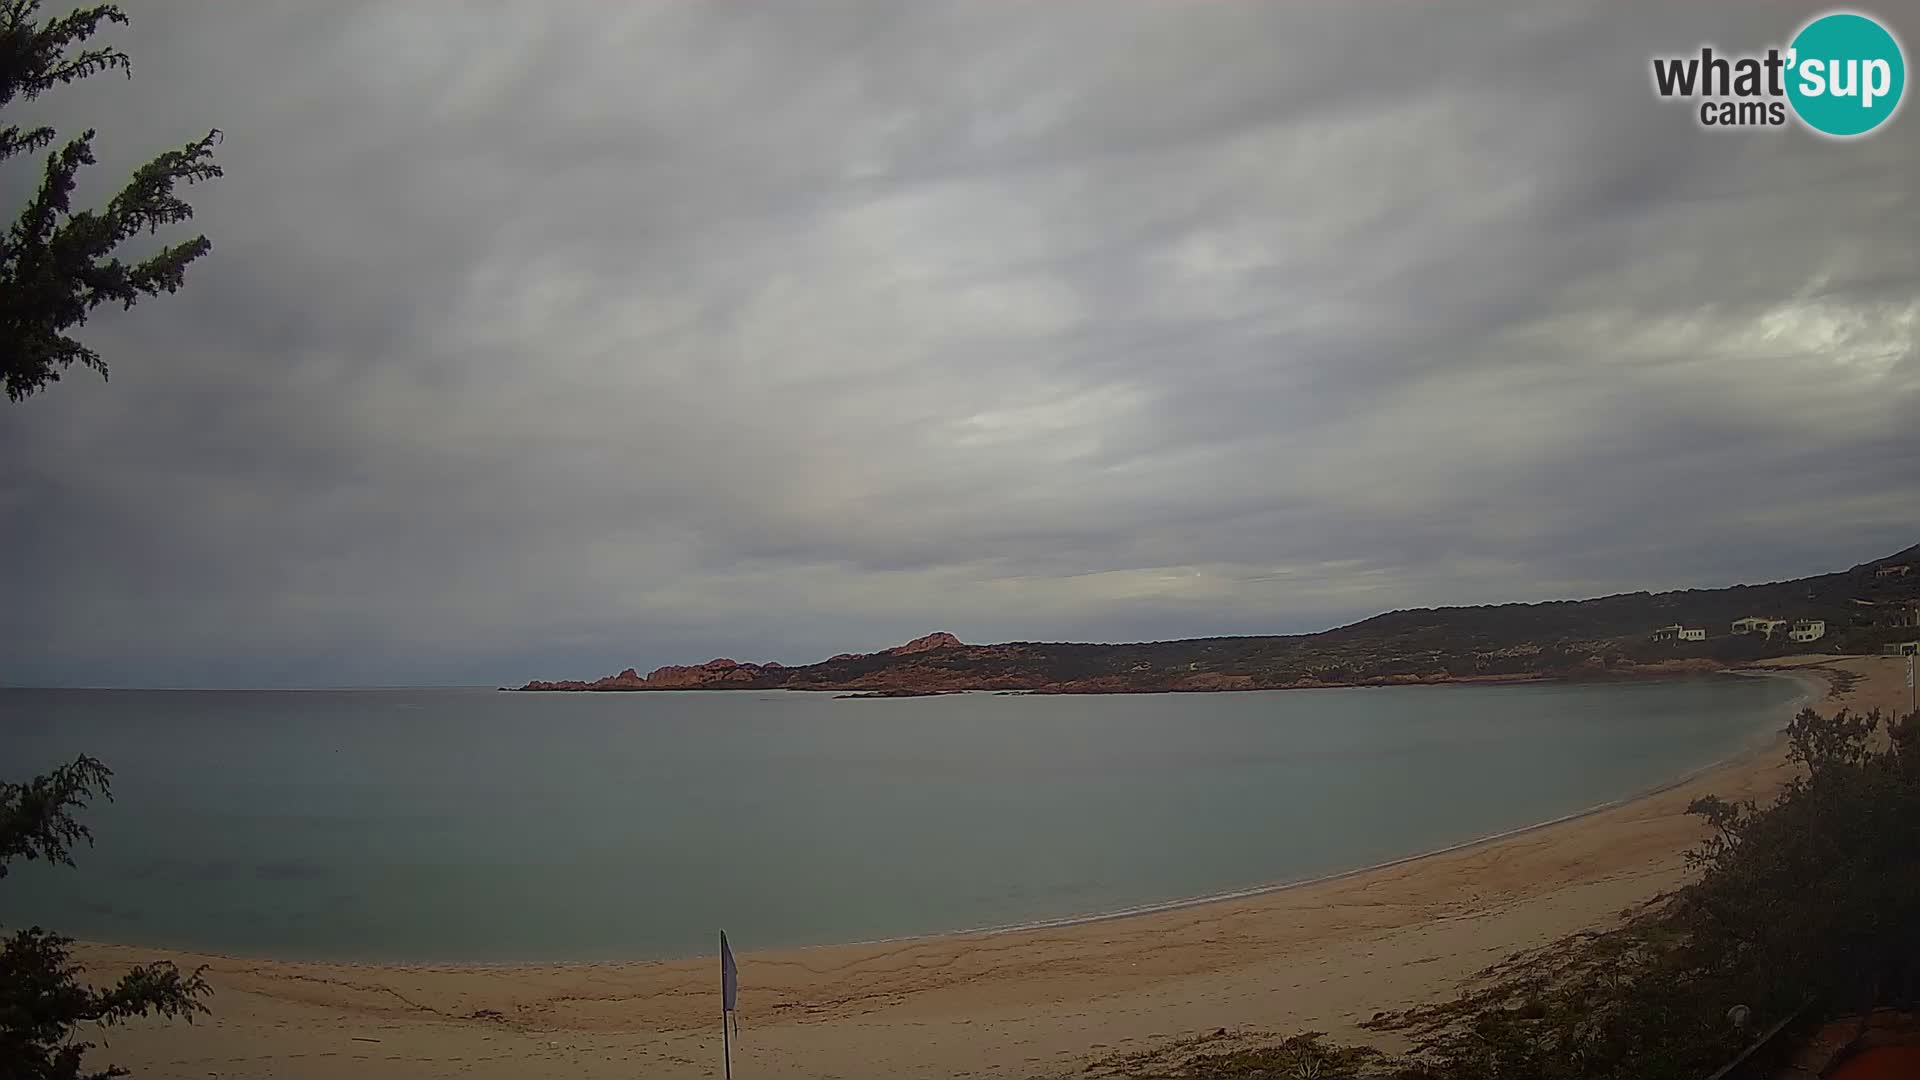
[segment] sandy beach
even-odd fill
[[[1562,822],[1340,878],[1181,908],[1052,928],[741,954],[741,1032],[733,1050],[739,1076],[1052,1075],[1083,1071],[1091,1061],[1222,1028],[1369,1037],[1355,1026],[1372,1014],[1443,996],[1465,977],[1512,952],[1615,919],[1619,913],[1685,881],[1684,852],[1702,833],[1685,808],[1694,797],[1766,798],[1789,774],[1782,739],[1652,794]],[[716,964],[709,958],[649,963],[487,966],[419,966],[304,963],[172,954],[182,966],[209,965],[213,1014],[192,1025],[145,1023],[107,1033],[97,1063],[114,1062],[145,1076],[226,1077],[719,1075],[720,1037]],[[1818,707],[1905,709],[1903,660],[1803,657],[1766,665],[1817,680]],[[101,976],[168,953],[88,943],[78,958]]]

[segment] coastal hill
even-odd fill
[[[1887,643],[1920,637],[1920,546],[1834,573],[1782,582],[1657,593],[1638,592],[1590,599],[1394,611],[1316,634],[1228,637],[1126,644],[1040,643],[965,644],[949,633],[936,633],[872,654],[843,654],[807,666],[743,663],[721,657],[696,666],[666,666],[641,677],[633,668],[592,682],[535,680],[520,691],[627,691],[705,689],[785,689],[903,694],[979,690],[1079,693],[1206,691],[1623,675],[1720,668],[1793,652],[1875,652]],[[1821,620],[1825,631],[1814,641],[1789,641],[1785,627],[1771,635],[1732,633],[1733,621],[1754,616],[1786,620]],[[1705,640],[1653,640],[1655,629],[1674,625],[1705,630]]]

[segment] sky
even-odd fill
[[[562,2],[123,0],[133,25],[108,31],[135,69],[58,90],[5,116],[100,132],[79,200],[98,204],[137,163],[219,127],[225,176],[190,191],[212,250],[179,294],[97,314],[79,334],[111,364],[110,382],[82,369],[0,414],[0,679],[11,685],[264,686],[492,684],[730,658],[800,663],[946,629],[967,640],[1130,640],[1317,630],[1395,607],[1536,600],[1788,578],[1847,567],[1920,541],[1920,117],[1909,106],[1871,138],[1835,142],[1798,128],[1712,133],[1650,88],[1653,55],[1782,45],[1819,7],[1802,4],[1135,2]],[[0,165],[0,208],[21,204],[35,165]],[[1915,53],[1920,11],[1903,1],[1878,11]]]

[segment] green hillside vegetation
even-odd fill
[[[881,653],[783,670],[760,684],[800,688],[923,686],[1022,689],[1223,689],[1415,679],[1594,674],[1662,661],[1689,660],[1734,664],[1791,653],[1875,653],[1885,643],[1920,636],[1910,624],[1914,604],[1920,604],[1920,546],[1837,573],[1775,583],[1659,593],[1640,592],[1591,599],[1395,611],[1313,635],[1228,637],[1131,644],[1014,643],[964,646],[903,655]],[[1754,616],[1824,620],[1827,635],[1809,644],[1730,633],[1733,620]],[[1673,624],[1704,628],[1709,636],[1702,642],[1651,641],[1654,628]],[[1881,576],[1880,567],[1913,565],[1905,576]]]

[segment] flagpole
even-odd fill
[[[730,1036],[728,1030],[728,1015],[723,974],[722,1011],[723,1049],[724,1075],[725,1080],[730,1080],[731,1073],[730,1064]],[[726,948],[724,930],[720,933],[721,949],[724,958]]]

